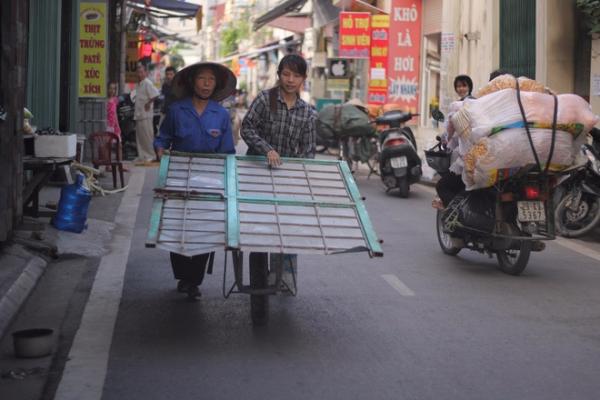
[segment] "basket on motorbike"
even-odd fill
[[[443,174],[448,173],[451,163],[451,151],[447,149],[442,148],[441,143],[438,144],[424,152],[426,158],[427,164],[439,174]]]

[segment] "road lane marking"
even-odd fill
[[[431,194],[435,195],[436,193],[436,189],[426,184],[422,183],[418,186]]]
[[[101,400],[114,329],[122,293],[125,272],[131,246],[132,237],[146,172],[143,168],[134,168],[131,173],[127,190],[124,194],[115,218],[116,224],[110,246],[111,252],[104,256],[101,260],[79,328],[76,334],[54,400]]]
[[[592,249],[582,244],[578,240],[572,239],[566,239],[558,236],[555,240],[556,243],[568,249],[593,259],[600,262],[600,252]]]
[[[390,274],[384,274],[380,276],[393,288],[403,296],[408,297],[414,296],[415,294],[410,288],[399,279],[396,275]]]

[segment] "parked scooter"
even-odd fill
[[[411,184],[418,182],[422,175],[421,160],[417,152],[417,144],[413,133],[411,129],[404,124],[419,114],[412,114],[397,110],[385,112],[382,116],[376,118],[377,125],[384,125],[388,127],[381,132],[379,137],[380,145],[380,155],[379,162],[380,176],[388,192],[397,188],[400,196],[404,198],[408,196]]]
[[[582,145],[582,152],[587,158],[587,162],[571,170],[560,183],[561,197],[555,209],[555,217],[558,233],[565,237],[580,237],[592,231],[600,222],[600,129],[594,128],[589,132],[593,139],[592,145],[586,144]]]

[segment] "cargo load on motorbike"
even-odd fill
[[[469,99],[457,104],[448,121],[448,131],[452,132],[457,142],[458,159],[450,167],[451,171],[461,175],[467,190],[471,190],[490,187],[515,175],[526,166],[537,165],[540,171],[550,173],[563,170],[574,163],[587,134],[600,119],[591,110],[590,105],[582,98],[573,94],[556,95],[537,81],[521,77],[517,79],[510,75],[501,75],[479,90],[477,99]]]
[[[347,136],[358,137],[367,136],[371,136],[375,134],[375,129],[374,125],[370,123],[369,115],[366,111],[352,104],[347,103],[339,105],[327,105],[318,113],[317,128],[317,135],[322,137],[332,139]]]

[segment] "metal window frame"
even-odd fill
[[[343,252],[367,251],[370,257],[380,257],[384,255],[357,185],[347,164],[343,161],[283,158],[284,163],[290,163],[301,164],[306,172],[306,165],[319,165],[336,166],[342,178],[350,201],[340,203],[311,200],[298,200],[287,198],[265,198],[256,196],[240,194],[238,182],[238,161],[265,161],[263,156],[244,156],[213,154],[204,154],[172,152],[165,154],[161,161],[148,233],[145,247],[153,248],[158,246],[160,231],[165,202],[171,195],[186,200],[221,202],[225,202],[225,243],[224,250],[238,251],[243,250],[240,245],[240,204],[262,204],[278,206],[298,206],[313,207],[317,216],[318,228],[323,232],[319,216],[319,207],[353,209],[355,213],[366,247],[354,248]],[[167,191],[167,180],[171,159],[176,156],[193,158],[218,159],[224,159],[224,195],[217,194],[185,191]],[[325,244],[325,254],[338,254],[334,250],[329,252]]]

